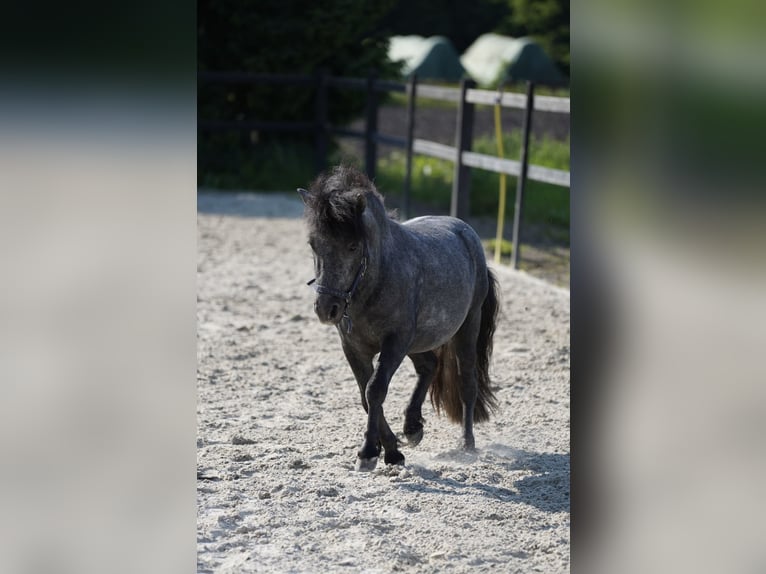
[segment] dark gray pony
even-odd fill
[[[487,267],[480,239],[470,226],[456,218],[427,216],[400,223],[388,216],[382,198],[368,178],[354,168],[339,166],[318,177],[307,190],[298,189],[303,198],[311,248],[314,253],[316,278],[310,281],[317,293],[314,308],[321,322],[336,325],[346,357],[360,389],[362,406],[368,414],[367,431],[357,459],[357,470],[374,470],[382,446],[387,464],[403,464],[405,458],[398,449],[398,441],[384,417],[383,405],[391,378],[407,355],[413,363],[419,379],[405,412],[404,433],[410,445],[417,445],[423,437],[422,405],[430,386],[432,402],[438,413],[443,410],[451,421],[463,423],[463,449],[474,450],[473,423],[487,420],[496,406],[488,373],[498,306],[496,279]],[[372,359],[379,353],[375,367]]]

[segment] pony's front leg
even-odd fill
[[[367,414],[369,410],[366,395],[367,387],[373,376],[372,356],[357,350],[346,341],[343,341],[343,350],[354,375],[360,390],[362,406]],[[378,454],[381,446],[385,449],[385,463],[390,464],[403,464],[404,456],[398,451],[398,440],[388,424],[382,412],[381,414],[378,427],[380,439],[378,445]]]
[[[379,429],[381,437],[381,443],[385,451],[384,460],[386,464],[400,465],[404,465],[404,455],[398,450],[399,442],[395,434],[394,434],[385,418],[385,416],[381,411],[381,415]]]
[[[365,412],[369,411],[366,396],[366,390],[368,382],[370,381],[373,373],[372,359],[374,354],[369,355],[358,351],[346,341],[342,339],[342,348],[353,373],[359,388],[362,406]]]
[[[365,396],[368,407],[368,422],[364,441],[358,453],[357,470],[369,471],[374,469],[380,454],[381,442],[386,449],[386,462],[399,464],[403,463],[404,458],[396,447],[396,437],[390,429],[383,413],[383,403],[386,397],[389,384],[394,373],[400,365],[406,354],[406,347],[398,338],[390,337],[383,344],[376,368],[366,387]]]

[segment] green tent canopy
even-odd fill
[[[461,63],[470,76],[483,86],[492,86],[503,81],[532,81],[539,84],[554,86],[566,85],[568,81],[540,46],[531,38],[515,38],[489,33],[481,36],[472,44],[460,58]]]
[[[391,61],[404,61],[402,72],[405,77],[415,74],[421,79],[449,82],[458,82],[465,74],[465,70],[461,64],[457,53],[449,39],[441,36],[425,37],[410,35],[412,36],[395,36],[390,39],[388,56]]]

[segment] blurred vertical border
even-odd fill
[[[766,461],[762,438],[766,430],[766,370],[762,357],[766,344],[765,204],[766,54],[766,4],[752,0],[655,3],[587,0],[572,9],[572,246],[573,542],[574,572],[754,572],[766,569],[766,548],[759,539]]]
[[[0,290],[0,552],[3,572],[190,572],[195,568],[195,367],[196,55],[195,4],[172,2],[104,2],[31,3],[12,0],[4,5],[0,28],[0,251],[3,257]]]

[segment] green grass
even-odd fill
[[[315,176],[314,157],[314,149],[312,144],[304,143],[285,144],[273,142],[259,145],[244,150],[232,145],[227,152],[216,151],[219,161],[198,170],[198,186],[220,189],[246,189],[267,191],[272,190],[292,190],[299,186],[307,186]]]
[[[513,243],[507,240],[502,239],[500,243],[500,248],[501,258],[510,258],[512,254],[513,248]],[[495,247],[497,242],[496,239],[492,239],[483,241],[481,241],[487,251],[494,254]]]
[[[558,186],[527,180],[524,199],[524,221],[569,228],[569,189]],[[413,159],[411,190],[413,200],[438,205],[449,206],[454,166],[448,161],[417,155]],[[471,213],[475,215],[489,215],[497,213],[499,198],[499,174],[473,168],[471,183]],[[548,138],[530,141],[530,164],[569,171],[569,141],[562,142]],[[405,154],[397,151],[388,156],[379,159],[376,181],[379,188],[388,194],[396,195],[401,194],[405,169]],[[504,147],[505,157],[515,159],[520,158],[521,140],[520,130],[504,134]],[[506,217],[512,217],[514,210],[516,183],[516,177],[506,176]],[[497,156],[495,138],[480,138],[474,141],[473,151]]]
[[[230,153],[219,153],[217,163],[199,170],[199,186],[220,189],[291,190],[299,186],[306,186],[315,176],[313,146],[309,143],[297,143],[289,144],[267,143],[242,151],[232,144]],[[561,234],[568,237],[569,217],[569,189],[557,186],[528,180],[525,194],[524,221],[562,229]],[[414,155],[411,188],[413,201],[439,206],[446,211],[449,207],[454,166],[450,161]],[[499,174],[473,168],[472,173],[470,206],[472,215],[496,215],[498,207]],[[405,169],[405,154],[399,150],[378,159],[376,185],[386,195],[401,195]],[[530,146],[530,163],[569,171],[569,143],[545,138],[540,140],[532,139]],[[507,158],[519,159],[522,133],[516,131],[504,134],[504,151]],[[508,176],[506,180],[506,218],[510,222],[514,211],[516,178]],[[474,141],[473,151],[497,156],[495,138],[485,137]],[[338,152],[330,154],[330,164],[339,163]],[[201,143],[200,156],[204,152]]]

